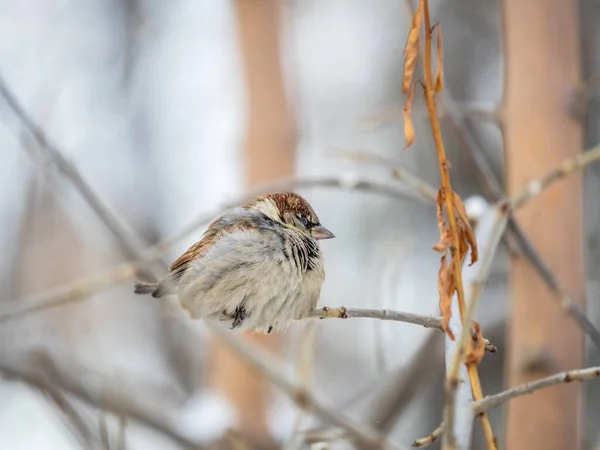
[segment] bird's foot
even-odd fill
[[[272,325],[268,327],[267,334],[270,334],[271,333],[273,329],[273,325]]]
[[[247,314],[244,307],[242,306],[238,306],[232,316],[233,317],[233,321],[230,329],[234,329],[241,325],[243,321],[247,318]]]

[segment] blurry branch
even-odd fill
[[[121,282],[133,278],[137,272],[134,265],[125,263],[114,267],[106,272],[96,276],[85,278],[57,288],[19,300],[14,300],[7,305],[0,307],[0,322],[18,317],[25,314],[88,298],[93,294],[110,288]],[[415,314],[385,309],[380,310],[372,309],[349,308],[342,307],[328,307],[313,310],[310,317],[323,319],[328,318],[371,318],[384,320],[404,322],[442,330],[441,317]],[[486,347],[489,352],[496,352],[495,347],[488,342]]]
[[[464,119],[477,120],[501,124],[502,120],[502,115],[500,107],[496,104],[472,102],[454,102],[452,105],[458,115]],[[441,115],[443,119],[448,114],[444,108],[446,104],[445,102],[442,107]]]
[[[495,202],[500,201],[504,196],[504,192],[482,150],[476,142],[461,116],[456,102],[447,87],[438,97],[438,101],[441,108],[445,113],[445,117],[460,142],[460,147],[471,160],[479,180],[488,199]],[[511,215],[508,220],[508,230],[523,254],[533,266],[544,281],[558,296],[562,307],[573,317],[600,349],[600,335],[581,309],[574,303],[572,298],[554,275],[545,261],[536,250],[527,236]],[[404,0],[408,11],[408,17],[412,17],[414,9],[410,0]],[[593,76],[587,85],[596,86],[600,85],[600,76]],[[419,52],[422,59],[423,52]]]
[[[0,370],[10,377],[16,378],[45,391],[52,392],[59,388],[75,396],[100,410],[107,409],[117,414],[126,415],[173,439],[189,448],[202,448],[199,443],[181,433],[177,428],[172,415],[180,405],[167,404],[166,399],[157,397],[146,389],[142,390],[137,382],[135,385],[125,383],[121,380],[110,380],[99,374],[56,353],[50,354],[48,349],[31,351],[26,355],[3,354],[0,359]]]
[[[501,123],[501,109],[496,104],[479,102],[461,102],[457,101],[452,104],[454,114],[458,114],[464,120],[476,120],[494,123]],[[369,116],[363,118],[361,121],[367,131],[373,131],[390,123],[397,120],[402,117],[403,105],[397,104],[393,104]],[[413,105],[413,116],[426,118],[428,114],[426,108],[420,105]],[[442,119],[447,118],[450,113],[442,108],[439,112]]]
[[[351,172],[337,176],[306,178],[296,178],[283,180],[263,186],[226,203],[212,212],[203,214],[174,236],[157,245],[154,249],[158,252],[166,251],[185,238],[229,208],[239,205],[251,200],[264,193],[277,191],[319,187],[326,188],[333,188],[350,191],[359,191],[382,195],[393,199],[400,200],[415,198],[422,198],[421,194],[413,189],[399,188],[396,184],[367,179],[356,173]]]
[[[413,442],[412,447],[418,447],[418,448],[427,446],[431,444],[437,440],[443,434],[444,430],[444,423],[442,423],[431,433],[427,436],[423,438],[417,439]]]
[[[127,428],[127,417],[124,415],[120,415],[119,418],[119,424],[118,443],[117,450],[126,450],[127,444],[126,434]]]
[[[565,160],[557,167],[549,171],[541,177],[528,183],[524,189],[510,199],[510,209],[514,210],[524,206],[529,201],[551,185],[577,170],[581,170],[590,164],[600,161],[600,144],[572,158]],[[596,346],[600,349],[600,332],[588,318],[583,310],[576,305],[573,299],[539,255],[532,247],[528,240],[521,240],[521,249],[528,249],[529,258],[534,264],[542,278],[555,294],[560,305],[578,324]],[[521,231],[513,220],[509,225],[513,224],[513,231],[518,237]]]
[[[102,450],[110,450],[110,439],[108,429],[106,413],[104,411],[100,411],[98,415],[98,424],[100,439],[102,446]]]
[[[474,403],[473,408],[475,414],[480,414],[492,408],[494,408],[508,401],[523,395],[530,394],[538,390],[563,383],[580,382],[600,377],[600,366],[583,369],[563,372],[533,381],[505,391],[492,395],[484,397],[481,401]]]
[[[576,305],[573,299],[534,248],[530,240],[525,235],[512,216],[512,211],[521,207],[551,185],[572,173],[600,160],[600,145],[592,148],[573,158],[567,160],[538,179],[532,181],[509,201],[511,213],[506,218],[508,222],[508,228],[520,249],[547,285],[556,295],[561,307],[573,318],[590,338],[599,349],[600,347],[600,333],[588,318],[583,310]],[[422,194],[422,198],[433,204],[435,200],[435,189],[406,170],[397,166],[391,160],[364,152],[342,152],[343,155],[364,163],[376,164],[391,169],[394,177],[407,182],[418,192]],[[503,196],[497,202],[502,202]]]
[[[407,364],[407,368],[397,373],[389,387],[381,392],[372,406],[369,421],[373,427],[381,432],[389,434],[400,417],[407,408],[418,391],[419,387],[429,382],[430,378],[437,373],[431,367],[441,360],[441,353],[440,336],[430,332],[424,341],[417,350],[411,361]]]
[[[99,441],[94,431],[92,431],[92,425],[85,420],[82,416],[61,391],[53,386],[48,385],[45,389],[40,389],[59,410],[62,414],[68,424],[69,424],[73,434],[79,442],[83,450],[99,448]]]
[[[588,110],[588,103],[592,97],[598,94],[600,90],[600,73],[596,73],[589,78],[586,82],[583,82],[576,88],[572,98],[571,111],[574,117],[580,119],[584,117]]]
[[[267,353],[256,346],[252,346],[241,340],[229,331],[210,321],[206,321],[206,326],[241,358],[257,370],[264,374],[294,402],[301,409],[311,411],[323,420],[346,430],[347,434],[369,448],[402,448],[389,442],[371,427],[363,424],[349,417],[342,412],[334,411],[321,404],[317,398],[298,383],[288,379],[279,368],[281,364]]]
[[[0,323],[6,320],[11,319],[33,312],[65,304],[71,302],[81,300],[101,291],[112,288],[119,283],[125,281],[132,279],[137,273],[136,266],[127,263],[116,266],[103,274],[78,280],[72,283],[49,290],[40,294],[36,294],[19,300],[14,300],[7,304],[0,305]]]
[[[426,202],[435,205],[437,201],[437,189],[415,175],[408,170],[396,164],[388,158],[363,151],[338,150],[337,152],[341,157],[349,159],[359,163],[365,163],[377,165],[387,169],[391,169],[391,175],[396,179],[406,184]]]
[[[300,330],[300,340],[296,357],[297,377],[301,384],[306,388],[310,387],[311,377],[314,371],[314,351],[317,332],[317,328],[315,322],[310,322]],[[300,410],[297,415],[289,442],[284,446],[284,450],[300,450],[304,443],[303,435],[300,431],[307,416],[305,411]]]
[[[410,107],[414,86],[412,78],[419,55],[422,59],[424,79],[420,83],[423,90],[439,167],[441,186],[437,196],[438,224],[440,231],[440,243],[433,247],[443,254],[438,279],[438,287],[446,334],[446,397],[444,416],[449,424],[444,437],[443,448],[467,449],[471,440],[472,428],[472,418],[460,416],[456,423],[452,422],[455,410],[460,412],[471,401],[471,393],[477,400],[482,397],[481,386],[477,365],[483,356],[483,351],[477,360],[474,355],[480,351],[483,342],[479,342],[474,352],[471,336],[471,314],[467,311],[462,270],[463,260],[470,247],[472,264],[477,261],[477,240],[466,218],[461,218],[461,209],[466,216],[462,202],[452,188],[450,173],[450,163],[447,158],[436,101],[436,93],[443,92],[443,43],[440,26],[432,27],[428,0],[420,0],[418,8],[412,16],[412,22],[405,51],[403,92],[407,93],[405,111],[405,137],[408,143],[414,140],[414,129],[410,123]],[[482,421],[488,449],[497,449],[489,418],[484,415]],[[436,36],[436,72],[434,81],[432,51],[434,31]],[[425,43],[421,42],[421,52],[418,44],[422,19],[424,26]],[[455,340],[455,330],[461,333],[460,345]],[[469,359],[465,362],[467,371],[461,370],[465,353]],[[444,205],[446,210],[447,226],[443,216]],[[461,379],[466,382],[459,388]],[[446,265],[446,257],[452,258]],[[452,331],[449,323],[454,323]],[[472,392],[467,388],[470,383]],[[407,4],[412,11],[412,4]]]
[[[581,382],[600,377],[600,366],[583,369],[563,372],[533,381],[502,392],[484,397],[483,399],[472,404],[472,410],[474,415],[482,414],[490,409],[497,407],[517,397],[529,394],[541,389],[561,384],[575,382]],[[429,445],[439,438],[445,429],[445,423],[442,423],[429,435],[423,438],[415,440],[412,447],[423,447]]]
[[[494,256],[506,225],[507,209],[505,205],[499,205],[491,209],[484,214],[476,231],[477,240],[482,250],[482,257],[476,266],[465,267],[464,278],[465,285],[469,287],[468,298],[468,306],[462,317],[462,330],[458,342],[447,341],[447,353],[452,354],[451,365],[447,370],[448,376],[448,382],[446,388],[446,400],[444,408],[444,422],[448,425],[447,430],[454,430],[455,418],[459,419],[456,423],[466,424],[472,421],[470,411],[465,407],[466,403],[464,399],[456,399],[456,391],[460,389],[459,370],[466,354],[469,350],[469,340],[472,334],[473,317],[487,279]],[[488,445],[494,442],[493,432],[487,414],[482,422]],[[475,399],[479,399],[483,397],[480,381],[478,377],[471,377],[471,385]],[[465,417],[458,417],[463,410],[466,415]],[[468,366],[469,369],[475,363],[471,362]]]
[[[53,163],[61,175],[69,181],[77,190],[100,219],[112,233],[128,256],[137,260],[143,261],[154,274],[160,273],[164,268],[145,258],[144,253],[145,244],[132,232],[126,226],[106,204],[99,197],[81,175],[75,166],[53,145],[48,141],[44,132],[26,112],[24,108],[19,102],[0,75],[0,94],[10,108],[35,139],[41,150],[46,153],[46,162]]]
[[[553,183],[560,180],[570,174],[600,160],[600,144],[588,150],[583,152],[572,158],[566,160],[557,167],[551,170],[538,179],[532,181],[519,193],[511,198],[511,207],[515,210],[523,206],[529,201],[538,195]]]

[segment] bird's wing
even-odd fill
[[[217,241],[217,236],[223,229],[223,218],[219,218],[212,223],[211,224],[203,235],[201,240],[191,246],[176,260],[171,264],[168,279],[172,282],[178,280],[193,261],[199,258],[209,250]]]

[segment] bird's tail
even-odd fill
[[[137,294],[152,294],[158,289],[159,285],[158,283],[154,282],[149,282],[137,281],[134,285],[134,292]]]

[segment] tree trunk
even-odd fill
[[[281,7],[278,0],[237,0],[236,5],[239,40],[244,60],[248,106],[248,119],[245,145],[247,188],[252,189],[272,181],[293,175],[295,142],[294,123],[287,104],[279,55],[279,43]],[[251,369],[226,347],[215,342],[212,373],[213,384],[225,395],[237,411],[239,431],[253,440],[265,441],[269,436],[266,412],[269,386],[267,380]],[[245,338],[274,351],[281,345],[281,336],[248,334]]]
[[[505,100],[504,109],[506,172],[508,193],[513,194],[567,157],[573,156],[582,150],[582,125],[569,115],[570,97],[581,78],[579,16],[579,3],[574,0],[505,0],[503,4],[505,41]],[[583,333],[552,298],[553,294],[544,284],[524,258],[516,256],[511,262],[509,274],[510,316],[508,323],[508,381],[511,387],[558,371],[582,367],[584,355]],[[573,175],[550,188],[517,213],[516,219],[562,283],[576,300],[584,308],[583,198],[581,176]],[[580,383],[556,387],[514,400],[508,405],[505,449],[521,448],[550,450],[578,449],[581,443],[580,428],[582,408]]]

